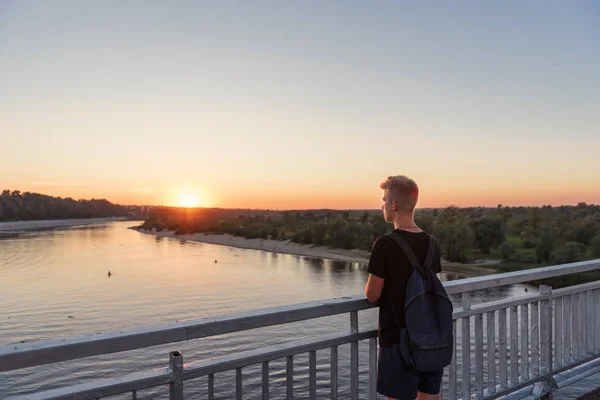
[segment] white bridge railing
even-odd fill
[[[600,260],[575,263],[445,282],[446,289],[450,295],[462,294],[462,307],[455,309],[455,354],[452,364],[446,371],[448,382],[448,395],[451,399],[492,398],[502,397],[536,399],[600,371],[600,281],[555,290],[541,285],[539,292],[525,296],[471,305],[469,292],[484,289],[585,272],[600,269]],[[294,397],[293,356],[309,353],[309,399],[317,399],[316,352],[328,349],[330,353],[330,399],[338,399],[338,346],[350,343],[350,391],[352,399],[359,399],[358,342],[369,340],[369,381],[367,391],[370,399],[376,399],[377,330],[359,331],[358,311],[375,307],[360,296],[349,297],[260,310],[220,317],[186,321],[105,333],[75,338],[0,346],[0,372],[125,351],[346,313],[350,315],[350,329],[343,332],[235,353],[221,357],[184,364],[180,352],[171,352],[169,367],[115,377],[10,398],[18,399],[94,399],[125,393],[136,399],[139,390],[169,384],[169,395],[171,400],[184,398],[184,381],[206,376],[208,386],[206,398],[214,399],[215,373],[236,370],[235,399],[242,399],[242,368],[257,364],[262,366],[262,399],[269,399],[269,361],[286,359],[286,392],[288,400]]]

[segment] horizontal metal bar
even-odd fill
[[[552,298],[555,298],[573,294],[576,293],[586,292],[591,290],[600,289],[600,281],[595,281],[572,286],[567,287],[559,289],[553,290],[552,294]]]
[[[561,389],[572,384],[588,377],[592,375],[596,374],[600,372],[600,366],[596,366],[595,368],[586,369],[578,374],[570,376],[570,377],[564,380],[559,383],[557,381],[558,388]]]
[[[525,397],[531,394],[532,394],[533,389],[533,385],[531,385],[519,390],[517,390],[503,397],[503,400],[521,400]],[[487,393],[483,395],[485,396]]]
[[[548,295],[540,295],[536,294],[534,295],[515,297],[493,301],[472,305],[469,311],[459,307],[455,309],[453,316],[454,319],[458,319],[500,309],[513,307],[515,306],[524,305],[548,299]],[[551,298],[559,298],[576,293],[586,292],[600,288],[600,281],[597,281],[568,287],[556,290],[553,290]]]
[[[469,310],[465,310],[462,308],[456,308],[453,314],[453,319],[458,319],[484,313],[513,307],[533,303],[544,299],[548,299],[548,296],[538,295],[532,295],[528,296],[524,296],[493,301],[472,305]]]
[[[250,350],[208,360],[194,362],[184,365],[184,380],[187,380],[207,375],[226,371],[241,367],[260,363],[266,361],[274,360],[293,355],[309,352],[371,338],[377,337],[377,330],[373,330],[354,333],[341,333],[322,336],[321,337],[297,341]]]
[[[14,370],[34,366],[99,355],[131,350],[193,339],[306,320],[377,307],[360,296],[353,296],[321,301],[311,302],[250,311],[237,314],[198,319],[109,332],[66,339],[49,340],[0,346],[0,371]]]
[[[585,378],[600,371],[600,358],[596,358],[592,357],[572,364],[568,366],[564,366],[554,371],[553,378],[559,388],[561,388]],[[548,374],[535,379],[524,382],[521,386],[529,384],[530,385],[545,380],[550,376]],[[537,395],[533,394],[529,396],[521,398],[521,400],[528,399],[540,399],[545,393],[540,394],[542,395]],[[484,398],[487,400],[497,397],[495,394]],[[505,398],[514,398],[515,391],[510,395]],[[589,375],[587,371],[593,371],[589,373]],[[531,385],[530,389],[534,387]],[[558,382],[564,382],[561,384]]]
[[[490,393],[487,389],[484,395],[485,396],[480,399],[485,400],[491,400],[499,398],[517,392],[530,386],[534,384],[545,380],[550,377],[550,374],[540,376],[518,384],[518,385],[508,388],[502,388],[501,385],[496,385],[496,393]]]
[[[586,371],[596,368],[600,368],[600,358],[599,358],[583,364],[556,375],[555,376],[555,380],[560,387],[565,386],[564,384],[561,386],[561,383],[565,381]]]
[[[591,260],[573,263],[518,271],[492,275],[475,277],[447,282],[444,285],[448,294],[455,294],[464,292],[508,285],[561,276],[591,271],[600,269],[600,259]]]
[[[30,394],[10,397],[5,400],[49,400],[94,399],[157,386],[169,384],[174,379],[174,375],[171,369],[167,368],[161,368],[148,371],[133,373],[118,377],[92,381],[67,387],[54,389]]]

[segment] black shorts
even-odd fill
[[[439,393],[444,369],[435,371],[420,373],[406,364],[400,351],[400,345],[397,343],[388,347],[380,347],[378,364],[377,383],[377,392],[385,396],[401,400],[414,400],[417,396],[417,392],[434,395]]]

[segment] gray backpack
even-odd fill
[[[433,371],[442,369],[451,363],[453,352],[453,305],[446,292],[444,287],[431,268],[435,251],[438,246],[437,241],[430,234],[430,242],[424,265],[420,264],[407,242],[399,235],[393,232],[386,235],[395,241],[406,255],[413,269],[406,286],[405,311],[406,329],[401,329],[397,315],[391,300],[392,309],[400,334],[400,347],[403,358],[407,364],[419,372]]]

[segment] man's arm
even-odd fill
[[[368,279],[365,289],[365,293],[367,300],[373,303],[377,302],[380,298],[384,285],[384,279],[370,273]]]
[[[385,275],[385,267],[386,259],[382,241],[381,239],[377,239],[374,244],[371,253],[367,270],[369,273],[368,281],[365,287],[365,293],[367,300],[373,303],[377,302],[380,299],[384,285]]]

